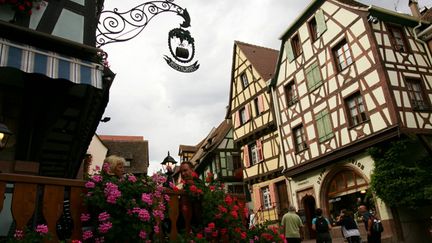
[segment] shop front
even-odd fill
[[[291,184],[295,197],[294,201],[297,202],[297,207],[305,225],[305,236],[308,238],[315,238],[315,233],[311,228],[311,222],[314,216],[314,212],[316,208],[322,208],[324,214],[333,224],[342,209],[353,211],[360,223],[360,217],[357,213],[357,209],[359,205],[365,205],[382,219],[386,220],[390,218],[387,208],[379,199],[375,198],[369,188],[370,182],[370,176],[372,172],[374,164],[372,158],[365,154],[360,154],[340,161],[336,161],[328,166],[313,170],[311,170],[304,174],[292,178]]]

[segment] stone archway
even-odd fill
[[[354,167],[348,166],[339,166],[328,173],[324,179],[321,188],[320,194],[321,204],[324,214],[330,218],[335,220],[341,209],[347,209],[356,212],[357,208],[360,204],[366,204],[369,206],[374,203],[373,197],[366,191],[369,187],[369,182],[363,173]]]

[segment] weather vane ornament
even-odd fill
[[[190,28],[190,17],[188,11],[173,3],[174,0],[166,0],[164,1],[152,1],[141,4],[125,12],[120,12],[116,7],[112,10],[105,10],[101,12],[100,19],[97,29],[96,38],[96,44],[98,48],[110,43],[127,41],[132,39],[139,35],[147,25],[153,17],[159,14],[168,12],[175,13],[183,18],[183,23],[181,23],[179,28],[172,29],[168,35],[168,46],[170,53],[174,59],[166,55],[163,57],[169,66],[178,71],[187,73],[196,71],[199,67],[198,61],[192,62],[195,55],[195,47],[194,40],[190,33],[186,28]]]

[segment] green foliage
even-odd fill
[[[368,152],[375,161],[375,168],[371,178],[371,186],[376,195],[390,206],[401,206],[413,208],[432,202],[432,179],[431,175],[432,169],[432,158],[415,139],[408,139],[399,140],[383,146],[370,148]]]

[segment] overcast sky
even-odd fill
[[[172,13],[165,13],[155,16],[139,36],[129,41],[109,44],[102,48],[107,52],[111,69],[117,75],[110,90],[110,100],[103,116],[111,117],[110,121],[99,125],[97,133],[101,135],[123,135],[142,136],[149,141],[150,173],[162,168],[160,164],[169,151],[178,162],[178,149],[180,144],[195,145],[205,137],[213,127],[217,126],[224,118],[229,97],[230,75],[232,62],[233,46],[235,40],[279,50],[281,44],[279,37],[310,2],[309,0],[177,0],[173,2],[189,11],[192,26],[188,29],[195,40],[196,54],[194,59],[199,61],[200,67],[195,73],[183,73],[176,71],[167,65],[163,58],[164,54],[170,56],[168,48],[168,31],[179,26],[183,19]],[[372,4],[401,12],[409,13],[408,0],[393,1],[389,0],[363,0],[364,4]],[[116,8],[123,12],[146,1],[134,0],[105,0],[105,10]],[[418,5],[431,7],[431,1],[420,0]]]

